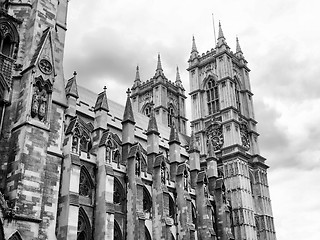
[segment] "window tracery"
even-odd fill
[[[90,222],[83,208],[81,206],[79,209],[78,221],[77,236],[77,240],[89,240],[93,239],[91,237],[92,232],[91,229]]]
[[[93,191],[93,186],[91,178],[88,172],[85,168],[86,167],[82,166],[80,172],[79,190],[79,195],[85,197],[90,198],[91,200]]]
[[[208,114],[210,115],[220,111],[219,99],[219,95],[218,86],[214,80],[212,79],[211,79],[207,82],[206,91],[207,98]]]
[[[174,122],[174,109],[172,105],[170,105],[168,109],[168,125],[169,127],[173,126]]]
[[[150,214],[151,212],[152,206],[152,202],[151,197],[148,191],[144,186],[143,188],[143,208],[144,212]]]

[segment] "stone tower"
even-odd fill
[[[236,53],[232,52],[225,39],[220,22],[219,31],[216,47],[199,56],[194,37],[193,36],[191,53],[189,61],[190,97],[191,95],[192,117],[191,124],[195,142],[200,152],[200,164],[201,170],[210,168],[209,163],[217,166],[218,176],[223,177],[226,190],[227,203],[232,207],[231,213],[233,229],[235,239],[276,239],[268,187],[266,159],[261,156],[259,151],[257,125],[254,115],[249,75],[250,70],[244,57],[237,37],[236,42]],[[208,156],[214,156],[215,161],[208,161]]]
[[[137,65],[136,75],[132,89],[131,97],[133,102],[133,109],[138,112],[142,113],[150,117],[152,102],[154,106],[155,115],[158,122],[170,127],[174,124],[177,124],[179,132],[186,134],[186,122],[187,122],[185,106],[185,98],[186,100],[185,91],[180,76],[178,67],[177,66],[176,79],[174,82],[167,79],[162,68],[160,54],[158,54],[158,61],[155,75],[149,80],[142,82],[140,78],[139,68]]]
[[[55,232],[62,157],[62,139],[64,127],[64,112],[67,106],[62,63],[66,28],[67,0],[38,1],[34,0],[0,1],[0,97],[1,101],[0,172],[0,199],[2,211],[1,219],[3,219],[4,233],[0,233],[0,238],[11,239],[55,239]]]

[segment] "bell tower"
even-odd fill
[[[255,120],[252,99],[253,94],[251,91],[249,75],[250,70],[241,50],[238,38],[236,40],[236,53],[232,52],[226,41],[219,22],[219,32],[216,46],[202,55],[198,53],[194,36],[193,38],[188,70],[189,74],[192,115],[191,124],[195,142],[200,152],[200,165],[202,170],[207,168],[206,157],[211,154],[212,148],[217,158],[217,165],[219,176],[223,177],[226,189],[226,195],[232,206],[233,226],[233,232],[235,239],[276,239],[267,180],[267,166],[264,158],[260,155],[258,142],[257,121]]]
[[[157,122],[170,127],[175,124],[179,132],[186,134],[186,122],[187,122],[185,106],[185,90],[182,84],[178,67],[176,71],[176,77],[175,81],[170,81],[165,75],[161,63],[160,54],[158,54],[158,61],[155,75],[149,80],[142,82],[140,78],[139,67],[137,67],[135,80],[131,90],[132,90],[131,96],[133,104],[133,109],[145,115],[150,116],[153,104],[155,115]]]

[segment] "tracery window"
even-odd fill
[[[174,219],[175,217],[175,205],[174,201],[170,195],[169,196],[169,217]]]
[[[93,239],[91,237],[92,233],[89,219],[88,219],[87,215],[82,207],[79,208],[78,223],[77,236],[77,240],[89,240]]]
[[[174,110],[173,106],[169,106],[168,111],[168,126],[171,127],[174,123]]]
[[[143,209],[145,213],[150,214],[151,214],[152,204],[151,196],[150,195],[147,189],[144,186],[143,191]]]
[[[120,228],[119,225],[115,219],[114,224],[114,240],[122,240],[122,233]]]
[[[84,166],[82,166],[80,172],[79,190],[79,195],[85,197],[92,198],[93,188],[93,184],[90,176],[87,170]]]
[[[219,99],[219,95],[218,86],[214,80],[212,79],[210,79],[207,84],[207,87],[206,92],[207,98],[208,114],[210,115],[220,111]]]
[[[117,211],[123,212],[124,210],[125,194],[124,189],[122,185],[118,179],[116,178],[114,178],[114,182],[113,197],[113,201],[115,208],[116,212]]]

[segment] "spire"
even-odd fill
[[[158,134],[160,134],[158,130],[156,119],[154,113],[153,105],[152,103],[152,108],[151,113],[148,124],[147,133],[146,133],[147,135],[152,134],[160,135]]]
[[[163,71],[161,63],[160,54],[159,52],[158,54],[158,60],[157,64],[156,75],[155,74],[156,77],[160,75],[163,75]]]
[[[192,38],[192,49],[191,53],[196,52],[198,53],[196,45],[194,35]]]
[[[169,144],[173,143],[177,143],[180,144],[179,135],[177,130],[175,126],[175,124],[172,124],[170,132],[169,143]]]
[[[140,82],[140,77],[139,70],[139,66],[137,65],[136,69],[136,73],[135,82]]]
[[[240,46],[238,37],[236,37],[236,53],[243,53]]]
[[[177,65],[176,72],[176,79],[175,83],[178,85],[181,85],[182,82],[180,77],[179,70],[178,66]]]
[[[104,91],[99,94],[94,108],[94,111],[103,110],[107,111],[108,112],[109,112],[108,101],[107,102],[106,88],[107,90],[106,86],[103,87]]]
[[[156,70],[162,70],[160,71],[164,70],[162,68],[160,56],[160,53],[158,53],[158,57],[157,68]]]
[[[74,71],[73,76],[71,79],[69,79],[65,88],[66,92],[66,96],[72,96],[76,98],[77,100],[79,97],[77,88],[76,75],[77,77],[77,73],[78,72]]]
[[[225,39],[222,29],[220,21],[219,22],[219,27],[218,40],[221,38]]]
[[[130,98],[130,94],[131,92],[129,88],[128,88],[127,92],[125,93],[127,93],[127,97],[124,113],[122,123],[129,122],[133,123],[134,125],[135,123],[134,116],[132,108],[132,106]]]

